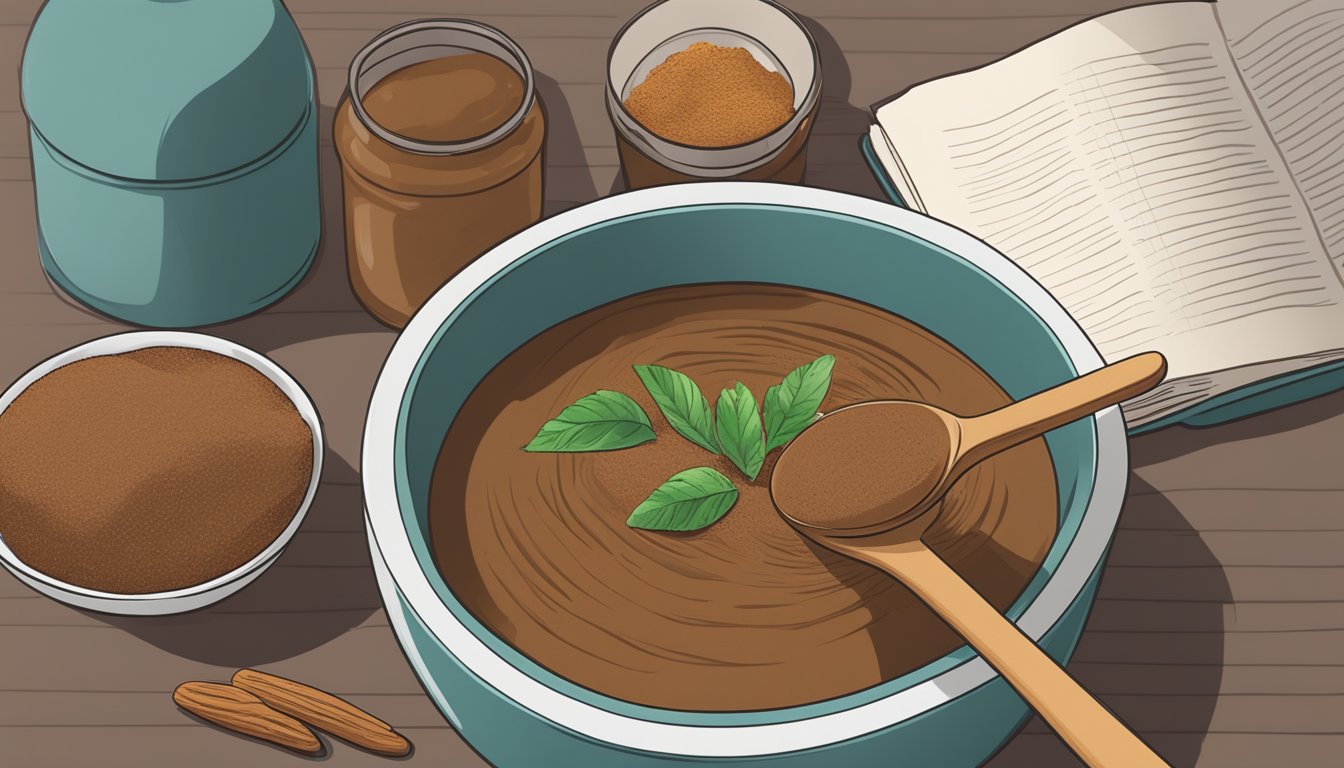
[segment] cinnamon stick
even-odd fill
[[[241,669],[233,675],[231,684],[250,693],[272,708],[374,753],[387,756],[402,756],[409,753],[411,744],[389,725],[349,703],[329,693],[298,682],[252,669]]]
[[[192,681],[183,683],[174,690],[173,699],[182,708],[195,715],[230,730],[279,745],[309,755],[319,754],[323,748],[315,734],[301,722],[266,705],[256,696],[240,688],[220,683]]]

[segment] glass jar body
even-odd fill
[[[492,246],[540,219],[543,195],[544,110],[537,98],[531,66],[522,50],[501,31],[472,21],[444,19],[409,22],[381,33],[356,55],[350,66],[349,90],[337,109],[332,137],[341,163],[347,258],[351,288],[367,310],[382,322],[399,329],[436,290]],[[455,141],[433,142],[402,134],[376,121],[362,101],[375,86],[407,68],[436,60],[441,62],[466,54],[485,54],[517,74],[522,97],[512,113],[484,133]],[[459,90],[449,80],[436,86],[432,97],[451,105]],[[424,106],[425,93],[402,97],[408,106]],[[496,79],[486,93],[503,93],[504,81]]]
[[[443,157],[418,156],[390,146],[365,128],[345,98],[338,109],[333,135],[341,162],[346,245],[350,283],[357,298],[372,315],[390,326],[401,328],[437,288],[495,244],[540,219],[543,195],[542,152],[544,120],[539,103],[506,141],[475,153]]]

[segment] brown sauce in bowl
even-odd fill
[[[630,366],[661,364],[691,375],[713,404],[721,390],[741,380],[760,398],[790,370],[825,353],[837,357],[824,411],[872,399],[919,399],[965,415],[992,410],[1010,400],[984,372],[943,340],[905,319],[864,304],[808,290],[752,284],[717,284],[651,291],[570,318],[522,345],[485,377],[464,405],[445,439],[431,483],[430,540],[441,575],[468,611],[505,642],[559,676],[609,696],[649,706],[696,711],[764,710],[805,704],[850,694],[910,672],[962,644],[944,624],[893,578],[807,542],[773,508],[768,487],[776,449],[755,481],[749,482],[722,456],[714,456],[672,431]],[[1000,610],[1012,603],[1038,568],[1056,532],[1057,502],[1051,460],[1039,438],[973,467],[949,492],[925,540]],[[630,395],[650,415],[657,441],[618,451],[571,454],[526,453],[520,450],[543,423],[573,401],[600,388]],[[740,489],[740,498],[723,519],[699,532],[671,533],[632,529],[625,522],[631,511],[669,476],[696,465],[716,467]]]

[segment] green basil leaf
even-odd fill
[[[740,493],[725,476],[710,467],[698,467],[678,472],[656,489],[633,511],[626,523],[631,527],[652,530],[679,531],[694,531],[708,526],[720,519],[736,502]]]
[[[692,442],[715,454],[720,454],[720,446],[714,432],[712,411],[707,400],[695,382],[681,372],[658,365],[634,365],[634,370],[673,429]]]
[[[745,385],[738,381],[734,389],[725,389],[721,393],[716,406],[717,434],[724,453],[748,478],[754,481],[762,468],[765,452],[765,446],[761,418],[755,398]]]
[[[523,449],[530,452],[576,452],[605,451],[631,447],[654,440],[655,434],[647,416],[637,403],[622,393],[609,390],[599,390],[578,400],[561,411],[558,416],[544,424],[536,435]]]
[[[764,399],[764,418],[767,437],[766,452],[789,442],[813,421],[829,389],[835,358],[831,355],[824,355],[790,372],[780,384],[769,388]]]

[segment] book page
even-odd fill
[[[1304,202],[1237,72],[1209,3],[1174,3],[1127,9],[1080,24],[987,67],[918,86],[877,110],[878,122],[926,211],[974,233],[1018,262],[1066,306],[1108,360],[1156,347],[1168,355],[1173,379],[1344,347],[1344,287],[1330,265]]]
[[[1344,0],[1221,0],[1216,8],[1231,50],[1248,87],[1312,211],[1321,236],[1338,269],[1344,270],[1344,124],[1344,18]]]

